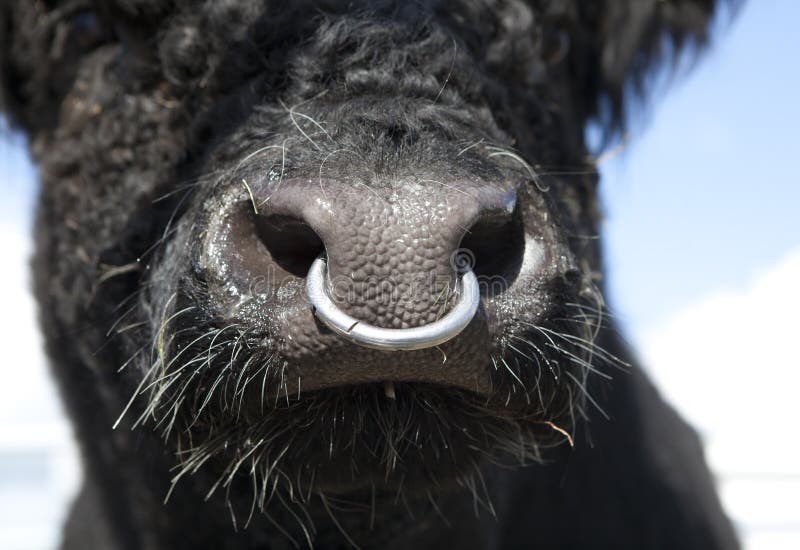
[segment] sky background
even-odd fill
[[[603,226],[610,306],[663,392],[700,431],[725,504],[743,536],[747,549],[800,549],[800,400],[800,360],[795,348],[800,337],[800,180],[795,162],[800,161],[800,50],[796,27],[800,17],[800,2],[793,0],[752,0],[733,23],[721,29],[711,50],[690,75],[677,78],[638,118],[626,149],[601,165],[606,221]],[[0,548],[11,550],[53,548],[64,509],[80,475],[70,437],[40,355],[30,353],[41,346],[27,289],[26,257],[30,249],[29,233],[36,175],[25,155],[22,139],[8,132],[0,132],[0,245],[7,259],[0,270],[0,300],[8,314],[0,319],[0,345],[15,354],[0,367]]]
[[[710,464],[718,476],[722,500],[741,531],[747,549],[800,549],[800,398],[800,361],[796,349],[800,336],[800,183],[795,162],[800,161],[800,61],[796,24],[800,17],[800,2],[792,0],[757,0],[748,2],[735,21],[719,31],[714,47],[691,74],[674,82],[641,118],[624,152],[601,166],[607,220],[603,228],[609,286],[607,295],[613,311],[661,389],[703,435]]]

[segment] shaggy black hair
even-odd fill
[[[630,104],[645,97],[653,74],[706,43],[718,2],[711,0],[353,0],[109,0],[13,0],[0,6],[0,108],[28,137],[44,183],[36,229],[35,287],[50,355],[83,452],[87,480],[66,529],[65,548],[281,548],[293,546],[459,547],[736,548],[735,536],[716,499],[696,436],[659,397],[636,367],[603,309],[596,166],[584,139],[587,124],[596,123],[610,139],[626,131]],[[473,339],[492,379],[488,394],[421,382],[398,383],[393,401],[374,385],[347,385],[302,393],[286,380],[298,355],[311,366],[317,359],[314,346],[289,351],[273,301],[238,303],[208,266],[203,247],[220,212],[257,205],[248,182],[324,176],[373,188],[380,176],[400,173],[433,181],[441,174],[486,182],[521,181],[517,217],[546,244],[548,265],[529,294],[514,294],[487,314],[492,338]]]

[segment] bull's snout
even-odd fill
[[[318,318],[335,331],[361,345],[386,349],[418,349],[438,345],[459,333],[471,320],[480,306],[479,282],[473,270],[476,258],[488,265],[506,260],[513,263],[513,258],[494,258],[495,251],[503,249],[504,233],[510,232],[516,199],[513,186],[434,181],[365,185],[312,179],[287,181],[277,184],[253,185],[252,192],[257,212],[254,229],[262,246],[258,269],[283,273],[288,277],[304,278],[308,298]]]

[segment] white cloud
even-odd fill
[[[742,290],[718,292],[681,311],[657,329],[645,335],[641,351],[650,370],[665,393],[704,434],[711,438],[721,435],[729,435],[741,440],[742,447],[757,447],[762,454],[765,445],[780,447],[784,452],[791,451],[794,459],[786,464],[786,456],[768,457],[773,465],[790,465],[792,470],[800,470],[800,448],[792,424],[800,419],[800,287],[800,248],[785,256],[778,264],[756,277],[750,286]]]
[[[780,262],[757,276],[747,288],[717,292],[679,312],[661,326],[645,335],[640,345],[646,364],[665,396],[700,430],[706,441],[709,461],[722,480],[721,494],[730,513],[744,528],[748,548],[777,530],[793,541],[800,537],[800,409],[800,248],[786,255]],[[791,548],[780,544],[779,539],[770,539],[770,548]]]
[[[0,386],[0,461],[3,466],[0,470],[0,548],[51,548],[57,545],[67,504],[76,492],[80,479],[78,459],[69,428],[48,372],[42,349],[42,341],[35,318],[35,305],[29,290],[29,269],[30,239],[20,222],[6,220],[0,221],[0,248],[4,256],[3,267],[0,271],[0,301],[5,315],[0,316],[0,346],[4,351],[4,359],[0,364],[0,376],[4,382]]]
[[[0,386],[0,420],[11,421],[28,421],[49,419],[58,411],[52,407],[57,401],[46,371],[41,339],[36,322],[34,302],[29,290],[29,270],[30,240],[17,224],[1,223],[0,228],[0,246],[5,258],[3,268],[0,272],[0,288],[2,292],[2,301],[6,315],[0,316],[0,343],[4,352],[4,359],[0,367],[5,383]]]

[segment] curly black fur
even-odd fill
[[[36,288],[48,349],[83,451],[87,481],[65,532],[65,548],[188,548],[381,547],[736,548],[735,537],[719,506],[696,438],[634,367],[603,309],[595,167],[583,137],[588,122],[599,122],[609,139],[625,130],[629,103],[645,95],[651,73],[705,42],[715,0],[459,0],[371,1],[163,0],[13,0],[0,6],[0,107],[27,134],[44,183],[37,219]],[[395,400],[386,399],[381,387],[365,384],[304,391],[290,379],[297,362],[280,326],[273,296],[236,303],[207,264],[201,244],[220,210],[257,207],[247,181],[318,177],[366,187],[387,173],[434,179],[442,174],[488,181],[521,181],[519,217],[548,245],[547,265],[534,290],[488,311],[489,335],[481,352],[492,383],[488,394],[418,382],[397,383]]]

